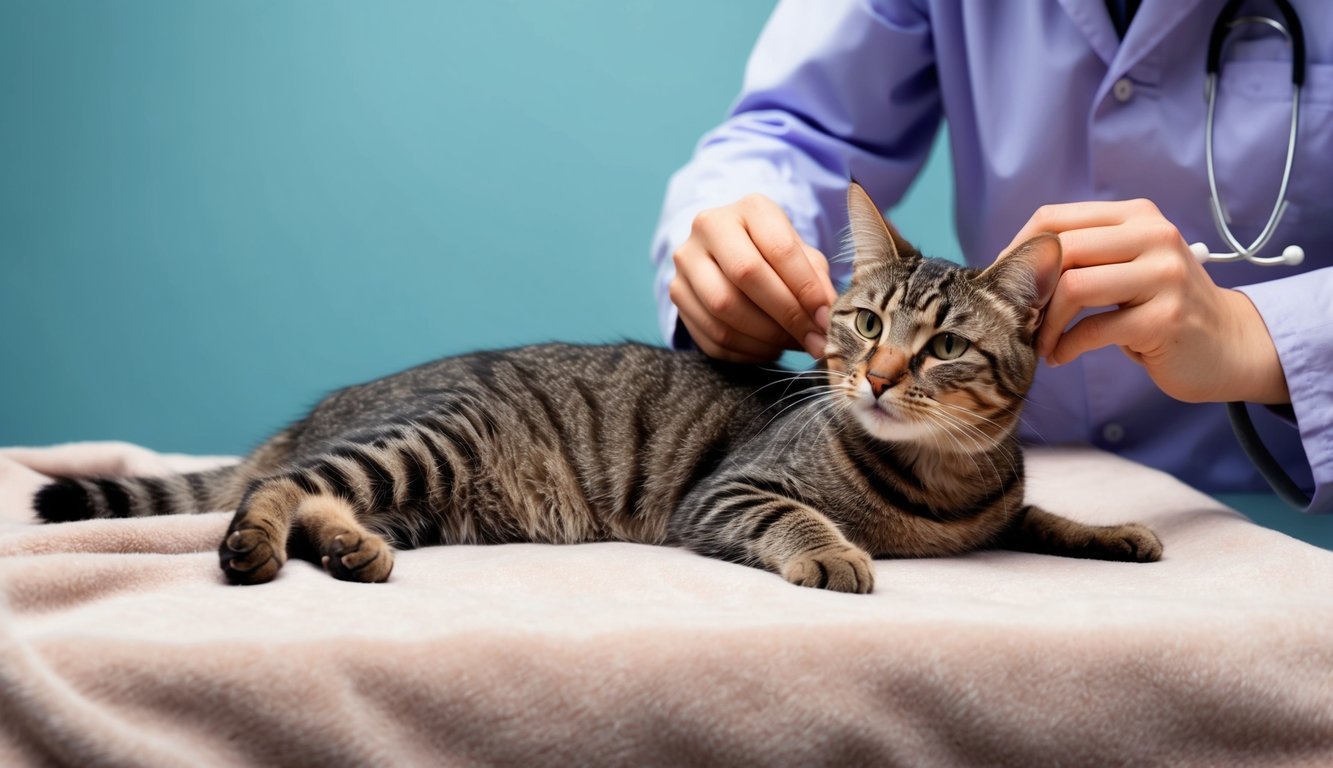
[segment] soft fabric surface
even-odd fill
[[[181,765],[276,763],[303,765],[453,764],[1104,765],[1333,764],[1333,554],[1263,528],[1159,473],[1089,449],[1030,451],[1030,499],[1060,513],[1097,524],[1136,520],[1154,527],[1167,547],[1164,561],[1143,566],[991,551],[952,559],[879,561],[873,595],[852,596],[794,587],[771,574],[672,549],[633,545],[441,547],[401,553],[389,584],[338,583],[312,564],[292,560],[273,584],[239,588],[224,584],[215,553],[229,514],[37,526],[27,507],[43,472],[154,472],[218,460],[162,456],[125,444],[88,444],[0,453],[0,766],[39,763]]]

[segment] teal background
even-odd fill
[[[719,121],[738,90],[746,56],[773,3],[768,0],[422,2],[123,0],[116,3],[0,0],[0,424],[0,445],[120,438],[169,452],[242,453],[333,389],[450,353],[554,339],[596,342],[628,338],[657,341],[648,249],[666,181],[702,133]],[[927,254],[954,258],[950,170],[940,142],[920,181],[895,215]]]
[[[687,159],[700,135],[721,120],[739,88],[745,59],[773,3],[756,1],[655,3],[581,0],[456,2],[124,1],[116,3],[0,0],[0,316],[7,373],[0,377],[0,444],[36,444],[85,439],[125,439],[165,451],[243,453],[333,389],[453,352],[555,339],[594,342],[657,338],[648,249],[668,176]],[[952,243],[947,201],[939,202],[941,233]],[[935,190],[948,195],[947,174]]]

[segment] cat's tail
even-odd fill
[[[241,464],[236,464],[189,474],[145,477],[59,478],[40,489],[34,497],[33,506],[37,516],[46,522],[65,522],[97,518],[122,518],[179,514],[234,509],[239,504],[242,488],[237,488]]]

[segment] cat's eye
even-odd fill
[[[860,309],[856,317],[855,324],[857,332],[864,337],[868,339],[878,339],[883,329],[883,322],[879,315],[872,311],[864,309]]]
[[[932,338],[929,343],[929,348],[932,355],[941,360],[952,360],[961,356],[970,346],[970,342],[952,333],[941,333]]]

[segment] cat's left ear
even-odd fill
[[[1062,253],[1059,239],[1054,233],[1041,233],[1015,247],[982,272],[978,279],[997,293],[1019,306],[1035,310],[1038,318],[1049,301],[1060,278]]]

